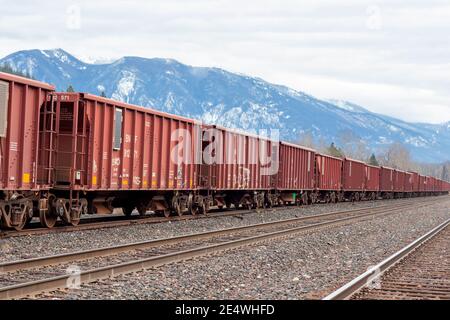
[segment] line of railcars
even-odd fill
[[[385,167],[371,166],[356,160],[335,158],[301,146],[217,126],[205,125],[197,121],[84,93],[57,93],[52,85],[0,72],[0,228],[22,229],[33,217],[38,217],[44,227],[53,227],[58,219],[68,224],[77,225],[82,214],[109,213],[120,207],[126,216],[136,210],[142,215],[151,210],[166,216],[173,214],[206,214],[211,206],[233,208],[252,208],[288,204],[309,204],[321,202],[355,201],[433,195],[449,193],[450,183],[433,178]]]

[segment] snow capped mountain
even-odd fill
[[[450,159],[450,122],[440,125],[408,123],[394,118],[373,113],[360,106],[349,102],[337,100],[323,101],[301,92],[282,86],[269,83],[261,79],[232,73],[216,68],[193,67],[168,59],[148,59],[137,57],[124,57],[114,62],[99,64],[92,64],[83,62],[61,49],[54,50],[33,50],[16,52],[0,60],[0,65],[8,64],[17,70],[30,73],[35,79],[54,84],[58,90],[65,91],[71,84],[76,90],[99,94],[104,93],[109,97],[123,101],[226,126],[250,131],[264,129],[278,129],[283,139],[296,142],[302,133],[309,132],[317,139],[329,143],[336,140],[344,132],[351,132],[368,142],[371,149],[379,152],[394,141],[405,143],[417,161],[438,162]]]
[[[369,111],[360,106],[357,105],[347,101],[332,99],[331,99],[327,101],[338,107],[345,110],[358,113],[368,113]]]

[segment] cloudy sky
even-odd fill
[[[380,0],[376,1],[356,0],[272,0],[227,0],[219,1],[211,0],[83,1],[14,1],[0,0],[0,57],[18,50],[61,48],[83,59],[110,59],[133,55],[145,57],[174,58],[184,63],[199,66],[216,66],[232,71],[260,77],[268,81],[289,86],[321,98],[345,99],[359,104],[373,111],[395,116],[406,120],[438,123],[450,120],[450,2],[446,0]]]

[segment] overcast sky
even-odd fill
[[[0,0],[0,57],[18,50],[61,48],[83,59],[112,58],[131,56],[174,58],[184,63],[197,66],[214,66],[258,77],[324,98],[344,99],[357,103],[371,110],[407,120],[438,123],[450,120],[450,2],[446,0],[381,0],[377,1],[355,0],[268,1],[262,0],[201,0],[179,1],[172,0],[122,1],[115,0],[101,1],[12,1]]]

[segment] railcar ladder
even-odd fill
[[[59,119],[57,120],[58,124],[58,127],[57,156],[65,155],[69,155],[70,159],[69,163],[63,166],[59,165],[54,170],[62,173],[61,177],[67,175],[68,179],[65,183],[62,181],[57,181],[59,186],[65,186],[71,189],[75,186],[79,188],[86,184],[86,167],[85,169],[87,152],[87,117],[84,103],[78,101],[73,104],[73,118],[72,131],[63,133],[59,129]],[[71,150],[65,151],[61,143],[66,139],[59,139],[63,137],[69,137],[71,142]],[[56,176],[60,176],[57,173]]]
[[[56,145],[55,141],[56,129],[56,108],[53,95],[50,95],[44,104],[40,109],[39,134],[39,154],[37,167],[38,169],[38,182],[41,184],[51,184],[54,178],[55,158]]]

